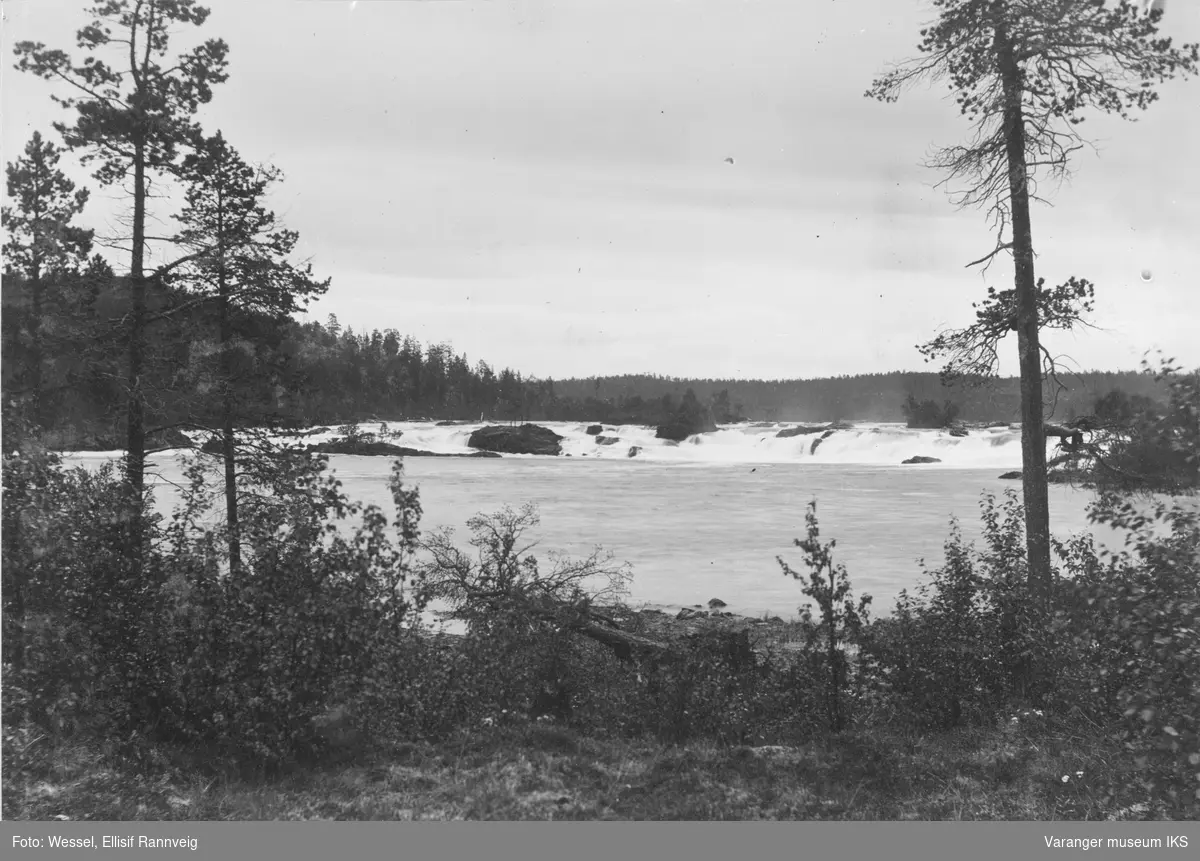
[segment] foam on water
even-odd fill
[[[657,462],[729,464],[742,463],[798,463],[894,466],[913,456],[937,457],[941,463],[921,465],[917,468],[981,468],[1020,469],[1020,431],[1014,425],[972,430],[964,437],[955,437],[945,430],[912,430],[900,424],[865,423],[835,431],[823,439],[822,431],[781,438],[776,435],[783,429],[796,426],[785,423],[724,425],[714,432],[694,435],[679,443],[655,438],[655,428],[635,425],[605,425],[601,437],[617,441],[600,445],[596,436],[587,434],[588,423],[562,422],[539,422],[562,436],[562,455],[603,459],[629,459],[631,449],[637,447],[636,459]],[[468,444],[471,433],[487,423],[440,425],[433,422],[389,422],[387,430],[400,436],[380,435],[380,439],[411,448],[442,454],[468,454],[473,451]],[[337,439],[337,430],[299,437],[304,444]],[[363,423],[357,426],[362,433],[379,433],[379,423]],[[1052,453],[1055,443],[1048,444],[1048,453]],[[537,457],[517,455],[504,455],[508,457]]]

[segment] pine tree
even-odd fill
[[[21,318],[28,337],[28,377],[24,380],[33,404],[32,419],[38,427],[45,429],[49,423],[43,378],[45,355],[43,328],[53,289],[83,264],[91,248],[93,231],[72,225],[71,221],[83,210],[88,198],[88,189],[80,189],[57,167],[63,151],[36,131],[24,150],[24,155],[6,166],[7,194],[16,207],[3,209],[3,226],[9,236],[3,247],[7,275],[20,278],[26,300]]]
[[[140,513],[144,487],[146,435],[144,377],[146,370],[148,310],[146,207],[154,175],[172,174],[181,152],[199,133],[193,118],[201,105],[211,101],[212,86],[225,80],[227,46],[222,40],[209,40],[180,55],[170,56],[170,43],[179,25],[201,26],[210,13],[192,0],[94,0],[90,10],[92,21],[77,32],[77,45],[88,54],[78,65],[64,50],[47,48],[43,43],[24,41],[15,45],[18,69],[67,86],[70,95],[53,97],[60,105],[74,113],[74,122],[55,124],[69,148],[84,150],[83,161],[97,163],[95,178],[106,186],[121,185],[131,195],[129,288],[126,447],[126,477],[130,491],[134,538],[140,535]]]
[[[189,304],[211,305],[216,319],[222,453],[224,468],[229,556],[232,570],[240,566],[240,542],[238,529],[237,444],[235,426],[239,417],[239,389],[249,381],[242,356],[253,354],[256,340],[262,340],[264,324],[278,332],[291,316],[327,290],[329,282],[314,280],[310,264],[297,265],[289,261],[298,239],[297,233],[283,229],[263,202],[271,186],[281,179],[280,171],[270,166],[251,166],[219,134],[201,141],[195,152],[183,160],[180,175],[187,185],[185,206],[177,218],[181,226],[178,242],[191,252],[188,262],[174,271],[170,282],[195,297]]]
[[[956,94],[961,113],[973,123],[971,143],[943,148],[930,163],[947,174],[947,181],[965,184],[951,189],[959,205],[986,207],[998,235],[995,249],[971,265],[987,263],[1006,250],[1014,257],[1014,328],[1017,334],[1021,387],[1023,483],[1030,585],[1044,601],[1051,586],[1049,517],[1042,390],[1044,351],[1040,343],[1039,287],[1035,275],[1030,201],[1038,199],[1038,178],[1061,178],[1069,173],[1071,155],[1085,143],[1077,128],[1089,109],[1129,118],[1131,111],[1147,108],[1158,97],[1153,85],[1179,75],[1195,75],[1199,58],[1197,44],[1173,47],[1170,39],[1157,37],[1163,11],[1155,9],[1146,15],[1126,1],[1110,5],[1101,0],[931,0],[939,15],[933,25],[921,31],[920,56],[877,79],[866,96],[893,103],[904,88],[921,80],[943,80]]]

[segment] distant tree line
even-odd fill
[[[1019,416],[1019,387],[1016,379],[999,379],[986,386],[944,383],[937,373],[894,372],[803,380],[731,380],[669,377],[650,374],[544,380],[470,358],[447,343],[424,343],[393,328],[357,332],[330,316],[324,323],[263,314],[252,309],[234,309],[232,326],[238,333],[238,350],[220,350],[219,305],[195,304],[192,293],[158,281],[148,291],[152,318],[143,386],[147,392],[147,427],[153,443],[159,428],[220,427],[227,394],[234,399],[240,424],[324,425],[377,418],[381,420],[595,421],[616,424],[662,425],[676,413],[690,388],[720,424],[738,421],[906,421],[917,427],[943,427],[951,421],[1015,421]],[[3,277],[3,375],[7,397],[26,403],[28,414],[53,443],[120,447],[124,432],[123,389],[127,360],[122,348],[120,320],[128,308],[128,284],[97,255],[80,268],[42,279],[40,309],[35,313],[28,279],[10,270]],[[1148,374],[1130,372],[1087,372],[1070,379],[1071,388],[1061,393],[1052,413],[1065,422],[1092,413],[1095,400],[1115,391],[1140,403],[1162,400],[1163,385]]]
[[[957,411],[952,418],[967,422],[1018,421],[1020,412],[1019,381],[1015,378],[999,378],[982,387],[967,379],[946,386],[938,373],[894,372],[793,380],[745,380],[681,378],[643,374],[556,380],[554,386],[559,398],[621,404],[636,398],[651,401],[692,388],[699,399],[734,403],[731,411],[753,421],[907,421],[905,407],[910,398],[920,404],[931,401],[941,409],[948,400]],[[1151,375],[1132,371],[1090,371],[1062,377],[1068,386],[1047,409],[1048,415],[1068,421],[1091,413],[1095,399],[1113,390],[1161,402],[1166,388]]]

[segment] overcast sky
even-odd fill
[[[926,368],[914,346],[948,325],[964,325],[988,285],[1011,287],[1011,261],[1000,259],[985,278],[963,266],[993,244],[983,212],[954,209],[921,163],[933,146],[962,142],[969,128],[943,90],[915,90],[893,106],[868,101],[862,93],[889,63],[912,55],[929,12],[926,0],[309,0],[212,0],[212,16],[199,33],[230,43],[230,78],[202,114],[206,131],[220,130],[250,160],[272,162],[286,173],[273,203],[331,288],[312,312],[355,328],[392,328],[531,375],[559,377],[641,372],[704,377],[805,377]],[[1200,365],[1200,80],[1163,86],[1160,101],[1136,123],[1091,119],[1085,125],[1099,149],[1079,156],[1074,178],[1033,214],[1038,273],[1054,284],[1076,274],[1097,283],[1096,331],[1050,341],[1080,369],[1131,369],[1153,347]],[[11,69],[12,44],[26,38],[74,51],[73,31],[87,22],[83,2],[8,0],[4,4],[3,148],[8,162],[34,131],[66,116],[50,99],[51,85]],[[1177,1],[1167,9],[1163,30],[1178,41],[1200,41],[1200,3]],[[86,218],[102,232],[115,230],[113,192],[97,189]],[[1015,372],[1015,341],[1005,344],[1005,372]],[[73,177],[94,186],[84,169],[71,167]]]

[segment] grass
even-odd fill
[[[67,744],[27,752],[22,768],[7,768],[2,811],[6,819],[135,820],[777,820],[1050,820],[1133,819],[1155,815],[1145,806],[1105,798],[1100,786],[1126,786],[1134,770],[1100,740],[1034,721],[1010,721],[1001,727],[967,729],[931,734],[900,728],[851,731],[800,746],[720,747],[706,743],[677,746],[584,736],[571,729],[548,723],[530,723],[461,735],[439,742],[415,742],[365,754],[353,761],[302,768],[269,779],[216,775],[196,762],[181,767],[162,751],[148,751],[136,763],[110,746]]]

